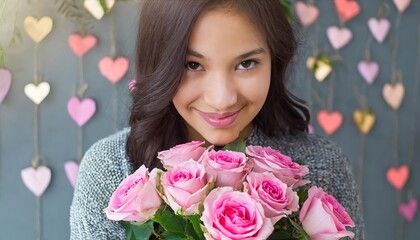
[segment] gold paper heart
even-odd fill
[[[107,0],[105,1],[107,10],[107,12],[105,12],[104,8],[101,5],[99,1],[100,0],[85,0],[84,3],[84,7],[98,20],[100,20],[105,14],[110,11],[115,3],[115,0]]]
[[[36,85],[32,83],[26,85],[24,89],[25,95],[36,104],[40,104],[50,92],[50,85],[46,82],[42,82],[37,85]]]
[[[395,110],[399,109],[404,97],[405,91],[404,87],[402,83],[397,83],[393,85],[388,83],[384,85],[383,92],[383,96],[385,100],[390,107]]]
[[[366,111],[356,110],[353,115],[353,119],[356,125],[361,132],[365,134],[368,134],[373,126],[376,120],[376,119],[375,115],[371,112],[370,111]]]
[[[27,33],[34,42],[38,43],[42,41],[51,31],[53,26],[53,21],[50,17],[46,16],[43,17],[39,20],[31,16],[29,16],[25,18],[24,23],[24,27]]]
[[[321,60],[322,59],[316,59],[312,57],[309,57],[307,60],[307,68],[312,71],[316,79],[321,82],[331,73],[332,69],[331,65],[326,62]]]

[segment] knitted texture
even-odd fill
[[[126,156],[125,149],[125,142],[130,130],[127,128],[95,143],[86,153],[81,163],[77,182],[70,211],[71,240],[79,240],[126,239],[125,230],[119,222],[108,220],[104,212],[111,196],[121,181],[134,171]],[[354,239],[364,239],[364,225],[360,199],[353,176],[351,166],[349,161],[340,148],[330,141],[318,136],[304,133],[296,135],[285,135],[269,138],[259,128],[255,128],[246,141],[246,145],[252,145],[269,146],[280,151],[295,160],[302,160],[311,172],[306,177],[311,181],[310,185],[316,185],[323,188],[326,192],[333,196],[343,205],[354,221],[356,225],[355,231],[356,235]]]

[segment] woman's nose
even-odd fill
[[[205,86],[204,95],[204,101],[211,107],[216,111],[221,112],[236,110],[230,108],[235,105],[237,101],[237,90],[234,83],[233,79],[226,73],[218,73],[213,75],[206,81],[209,85]]]

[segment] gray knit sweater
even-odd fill
[[[125,230],[119,222],[107,220],[104,210],[107,206],[110,197],[121,181],[133,172],[132,165],[127,159],[125,151],[125,142],[130,130],[127,128],[97,142],[87,151],[82,161],[72,203],[70,209],[70,222],[71,232],[70,239],[77,240],[126,239]],[[346,209],[356,224],[356,239],[363,239],[364,226],[360,200],[348,158],[344,155],[341,149],[331,142],[321,137],[304,133],[294,136],[289,135],[272,138],[268,137],[258,128],[254,128],[254,130],[246,140],[246,145],[270,146],[295,159],[303,160],[311,172],[307,176],[311,183],[323,188],[327,192],[335,197]]]

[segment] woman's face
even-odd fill
[[[179,88],[173,100],[175,107],[186,123],[190,140],[205,140],[215,145],[224,145],[234,141],[239,135],[243,138],[249,135],[253,128],[252,121],[262,107],[267,96],[270,84],[271,66],[270,52],[264,35],[244,15],[221,9],[207,12],[200,15],[193,27],[188,46],[188,51],[184,70]]]

